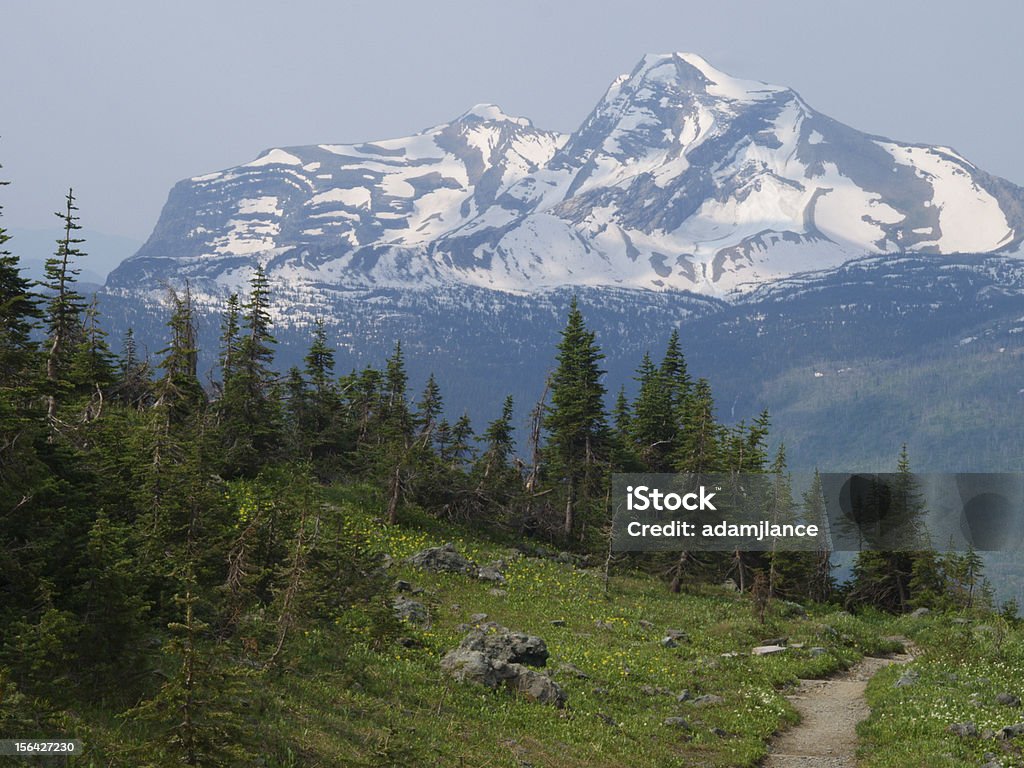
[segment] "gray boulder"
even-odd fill
[[[527,700],[563,708],[567,702],[563,689],[548,676],[530,669],[524,665],[545,666],[549,654],[542,638],[513,631],[491,622],[469,632],[457,648],[445,655],[441,661],[441,669],[460,682],[471,682],[495,689],[503,684]]]
[[[681,717],[668,717],[662,722],[666,726],[678,728],[685,730],[691,730],[691,727],[686,719]]]
[[[971,738],[976,737],[980,734],[975,723],[971,722],[966,722],[962,723],[955,723],[947,727],[946,731],[962,738]]]
[[[928,616],[931,614],[931,610],[925,607],[920,607],[911,612],[911,617],[915,618],[919,618]]]
[[[770,645],[763,645],[752,648],[751,654],[755,656],[761,656],[770,655],[787,651],[787,646],[772,644]]]
[[[808,616],[805,607],[793,601],[780,600],[778,605],[783,616],[787,618],[807,618]]]
[[[720,696],[712,694],[705,694],[694,699],[690,702],[692,706],[699,707],[709,706],[724,703],[724,698]]]
[[[497,688],[504,678],[499,673],[492,660],[480,651],[471,651],[456,649],[445,655],[441,661],[441,668],[452,677],[461,682],[470,682],[482,685],[492,689]]]
[[[919,674],[916,670],[911,670],[906,672],[894,683],[894,687],[899,688],[909,687],[915,685],[919,678]]]
[[[573,677],[579,679],[589,679],[589,675],[578,667],[570,663],[563,663],[557,666],[556,674],[565,677]]]
[[[1008,740],[1019,736],[1024,735],[1024,722],[1004,727],[996,734],[996,738],[1002,740]]]
[[[489,657],[504,662],[526,664],[532,666],[545,666],[549,655],[545,641],[539,637],[513,631],[492,622],[483,625],[469,633],[459,645],[459,649],[480,651]]]
[[[546,675],[536,672],[518,664],[511,664],[507,667],[517,668],[515,675],[508,679],[509,687],[528,700],[544,704],[549,704],[559,709],[564,708],[567,698],[561,687]]]
[[[393,611],[396,617],[412,624],[423,625],[429,625],[429,612],[424,604],[416,600],[400,595],[395,597],[392,603]]]
[[[1021,700],[1019,696],[1006,692],[1001,692],[996,697],[996,703],[1000,705],[1014,707],[1019,707],[1021,704]]]
[[[478,579],[482,581],[492,582],[498,584],[505,584],[506,580],[500,569],[493,565],[478,568],[476,575]]]
[[[457,551],[453,544],[447,542],[444,546],[425,549],[414,554],[407,559],[408,563],[432,572],[443,572],[460,573],[475,575],[477,568],[473,563]]]

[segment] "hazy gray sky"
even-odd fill
[[[813,107],[856,128],[902,140],[951,145],[985,170],[1024,185],[1022,84],[1024,3],[897,0],[810,0],[687,2],[521,0],[515,3],[478,0],[302,2],[179,0],[175,3],[0,0],[0,176],[13,182],[0,193],[5,227],[49,228],[68,185],[76,188],[84,224],[99,231],[144,239],[153,227],[170,187],[179,179],[245,162],[270,146],[370,140],[405,135],[451,119],[477,102],[492,102],[545,128],[570,131],[578,126],[616,75],[630,70],[645,52],[695,51],[729,74],[791,86]]]

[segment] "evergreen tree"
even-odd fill
[[[689,418],[693,387],[693,383],[689,376],[677,329],[673,329],[670,335],[666,351],[659,370],[667,388],[677,434]],[[679,449],[678,441],[672,448]]]
[[[0,383],[6,398],[14,397],[17,390],[23,393],[29,381],[37,352],[37,347],[31,335],[36,323],[42,316],[38,304],[38,297],[31,292],[31,281],[21,275],[19,259],[5,247],[10,240],[7,230],[0,225]],[[6,186],[10,182],[0,181],[0,187]]]
[[[411,438],[413,425],[407,397],[408,376],[406,372],[403,350],[399,340],[395,345],[392,355],[386,360],[383,376],[381,399],[381,419],[386,429],[404,440]]]
[[[482,480],[488,480],[494,475],[502,475],[501,470],[506,469],[514,448],[513,428],[511,423],[514,403],[513,397],[509,394],[504,401],[501,416],[489,424],[481,437],[485,446],[484,451],[478,463]]]
[[[117,366],[118,370],[118,375],[114,393],[116,400],[131,408],[144,408],[151,404],[152,388],[150,380],[150,368],[148,360],[140,358],[133,328],[128,328],[124,336],[122,353]]]
[[[463,413],[451,427],[450,436],[446,457],[453,468],[462,468],[466,462],[472,459],[472,445],[474,438],[474,431],[468,414]]]
[[[560,486],[564,499],[563,534],[568,537],[576,532],[577,508],[591,501],[599,491],[603,468],[608,456],[609,436],[604,407],[605,388],[600,379],[604,372],[599,365],[604,356],[596,344],[594,333],[586,327],[575,296],[570,305],[567,323],[558,346],[557,366],[551,377],[550,400],[543,424],[549,434],[544,453],[549,478]]]
[[[639,393],[632,409],[631,429],[634,446],[646,469],[652,472],[668,472],[671,466],[670,458],[676,437],[676,426],[671,391],[664,372],[654,366],[649,354],[645,352],[635,378],[639,383]]]
[[[432,372],[431,373],[416,407],[415,423],[418,429],[417,439],[423,448],[430,447],[437,424],[437,420],[443,410],[443,400],[440,389]]]
[[[684,427],[678,454],[675,458],[675,469],[680,472],[704,473],[721,469],[721,430],[714,417],[714,404],[709,382],[701,377],[696,384],[690,409],[690,416]]]
[[[406,390],[408,381],[401,344],[397,342],[393,353],[386,361],[380,397],[380,442],[378,450],[378,471],[385,484],[387,497],[387,519],[390,524],[397,524],[399,507],[410,479],[412,468],[410,463],[413,435],[413,420],[409,409]]]
[[[311,395],[301,371],[293,365],[285,376],[284,391],[284,402],[286,410],[285,424],[289,456],[300,461],[308,461],[312,459],[313,446],[319,438],[314,420]]]
[[[923,521],[925,510],[916,480],[912,473],[905,444],[901,450],[891,483],[876,483],[877,492],[869,494],[864,503],[866,507],[857,516],[868,521],[877,520],[877,533],[868,530],[867,542],[869,546],[886,547],[859,551],[854,565],[850,599],[892,611],[904,611],[915,604],[931,604],[944,590],[938,568],[937,556],[931,546]]]
[[[254,477],[261,467],[273,460],[279,451],[281,440],[281,414],[275,376],[271,367],[274,356],[273,346],[276,342],[271,332],[271,320],[269,312],[269,283],[262,266],[257,266],[250,282],[250,294],[245,304],[236,349],[232,351],[231,304],[225,321],[224,346],[221,352],[222,365],[226,374],[223,384],[223,393],[218,405],[220,431],[225,449],[224,453],[225,471],[228,476]]]
[[[164,409],[171,421],[179,423],[195,413],[205,402],[205,394],[198,378],[198,347],[196,326],[190,290],[186,287],[184,294],[179,294],[172,288],[167,289],[173,311],[167,324],[170,334],[169,345],[158,353],[164,356],[158,367],[164,372],[156,386],[156,405]]]
[[[335,360],[334,350],[328,345],[326,328],[323,318],[316,318],[314,325],[313,341],[304,359],[306,374],[309,378],[314,390],[320,398],[325,397],[328,390],[333,387]]]
[[[81,393],[90,400],[83,410],[83,419],[88,421],[99,416],[101,412],[105,395],[117,380],[115,357],[108,347],[106,340],[107,333],[100,327],[97,303],[95,297],[86,310],[81,336],[71,356],[69,366],[69,379]]]
[[[42,316],[36,296],[32,293],[30,281],[21,276],[19,259],[5,248],[10,239],[5,229],[0,225],[0,509],[13,510],[21,499],[32,493],[33,486],[40,481],[39,474],[44,471],[34,451],[32,438],[39,425],[36,411],[38,348],[32,336],[33,329]],[[6,541],[0,537],[0,551]],[[0,182],[1,188],[9,182]]]
[[[148,765],[213,766],[247,764],[254,757],[246,751],[246,726],[236,709],[240,691],[240,679],[224,661],[223,650],[212,641],[209,625],[199,617],[201,609],[198,580],[186,564],[183,568],[182,591],[174,598],[180,610],[180,618],[168,624],[173,638],[164,644],[163,653],[173,667],[156,695],[130,712],[132,719],[145,724],[149,732],[155,732],[156,738],[148,741],[140,758]]]
[[[610,450],[612,471],[619,472],[641,471],[642,467],[633,446],[633,423],[631,407],[623,385],[619,391],[614,404],[612,415],[611,445]]]
[[[65,201],[65,209],[55,213],[61,220],[64,234],[57,242],[57,247],[54,256],[46,260],[44,285],[49,294],[45,313],[48,349],[46,359],[47,401],[47,416],[52,425],[56,422],[58,400],[71,385],[68,379],[69,357],[81,337],[81,316],[85,305],[83,297],[74,289],[80,270],[72,265],[85,253],[78,247],[85,241],[75,234],[81,229],[73,192],[70,188]]]
[[[302,460],[311,462],[316,474],[325,479],[334,475],[340,468],[339,455],[347,449],[350,439],[343,411],[342,399],[334,380],[334,350],[328,345],[325,325],[322,319],[316,319],[310,347],[304,359],[305,364],[304,373],[293,367],[288,373],[285,388],[288,416],[287,425],[292,455]],[[345,386],[351,388],[353,384],[350,380]]]
[[[221,347],[219,357],[222,382],[226,382],[234,377],[239,356],[240,334],[240,326],[239,321],[241,310],[239,298],[235,292],[228,297],[222,320],[221,329]]]
[[[816,468],[811,485],[803,495],[802,504],[803,517],[806,524],[816,525],[823,534],[816,549],[814,560],[814,568],[809,577],[807,594],[813,601],[824,602],[830,599],[835,588],[835,580],[832,573],[831,553],[828,542],[828,519],[820,473]]]

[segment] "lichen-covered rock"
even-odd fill
[[[1024,734],[1024,722],[1004,727],[996,734],[996,738],[1003,740],[1007,740],[1015,738]]]
[[[413,565],[434,572],[448,572],[475,575],[477,568],[473,563],[456,550],[453,544],[447,543],[440,547],[434,547],[423,550],[412,555],[406,561]]]
[[[416,600],[400,595],[395,597],[392,604],[394,613],[397,618],[413,624],[421,625],[425,625],[429,624],[429,612],[424,604]]]
[[[462,649],[455,649],[444,656],[441,661],[441,669],[460,682],[470,682],[480,684],[492,689],[497,688],[503,679],[490,658],[480,651],[470,651]]]
[[[510,663],[517,663],[541,667],[546,665],[549,654],[545,641],[539,637],[512,631],[494,623],[488,623],[470,632],[460,643],[459,648],[480,651],[492,658]]]
[[[508,667],[519,667],[516,675],[508,679],[508,686],[528,700],[544,704],[549,704],[560,709],[565,707],[567,697],[561,687],[548,676],[529,669],[521,665],[513,664]]]
[[[955,723],[947,727],[947,731],[959,737],[964,738],[976,737],[980,734],[975,723],[971,722],[965,722],[963,723]]]
[[[476,575],[479,580],[483,581],[492,582],[498,584],[505,584],[506,580],[503,572],[504,562],[496,562],[479,568]]]
[[[548,656],[547,646],[541,638],[513,631],[492,622],[470,631],[457,648],[444,655],[440,668],[458,681],[475,683],[494,689],[503,684],[528,700],[563,708],[566,703],[566,695],[562,688],[548,676],[530,669],[524,665],[545,666]]]

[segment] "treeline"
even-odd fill
[[[418,394],[411,394],[400,342],[384,365],[337,375],[327,324],[315,322],[304,364],[281,375],[275,369],[269,283],[257,267],[245,297],[230,296],[224,311],[216,377],[205,387],[199,376],[195,311],[188,290],[170,291],[167,344],[153,361],[140,357],[130,331],[115,355],[99,322],[99,307],[76,292],[77,260],[83,257],[75,199],[69,191],[60,215],[64,230],[40,290],[23,277],[0,232],[0,733],[84,732],[88,723],[68,721],[77,705],[116,713],[147,734],[145,764],[214,764],[243,760],[260,730],[247,727],[258,714],[258,677],[292,665],[296,637],[308,627],[354,623],[381,645],[395,632],[384,573],[372,546],[351,534],[340,511],[323,505],[325,483],[365,487],[386,523],[399,524],[415,511],[489,532],[552,543],[614,566],[607,549],[611,472],[772,472],[785,481],[785,450],[768,455],[768,413],[731,427],[717,421],[709,383],[689,376],[678,333],[672,332],[660,361],[645,353],[636,374],[637,394],[632,400],[621,389],[609,414],[599,347],[573,300],[543,395],[530,409],[528,434],[516,440],[512,398],[478,435],[466,415],[451,419],[433,375]],[[737,553],[677,553],[627,563],[659,572],[672,589],[729,578],[756,597],[827,600],[836,596],[829,553]],[[896,559],[862,563],[849,597],[899,609],[955,593],[938,558],[930,571]],[[814,492],[779,513],[814,520],[824,515]],[[980,575],[973,560],[961,584]]]

